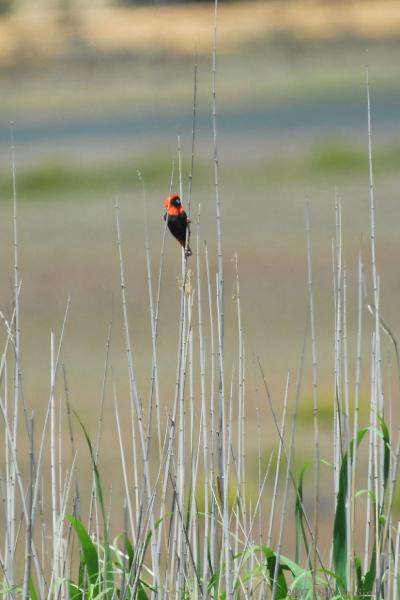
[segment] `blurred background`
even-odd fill
[[[12,218],[10,152],[10,120],[15,125],[23,346],[21,355],[25,401],[41,415],[48,402],[50,331],[59,334],[68,295],[71,300],[62,357],[68,378],[70,399],[85,421],[100,402],[108,329],[111,322],[110,378],[107,384],[105,430],[115,436],[112,391],[114,381],[122,407],[128,404],[115,229],[115,201],[120,203],[130,318],[138,382],[142,396],[146,399],[151,371],[151,344],[145,266],[143,192],[136,171],[141,171],[145,184],[153,276],[156,280],[163,227],[163,199],[169,192],[172,166],[175,162],[173,190],[178,191],[177,138],[182,142],[184,205],[186,201],[191,147],[194,62],[198,63],[196,143],[191,211],[194,221],[201,202],[201,242],[206,239],[215,273],[215,202],[214,198],[211,77],[214,6],[207,2],[56,1],[0,0],[0,208],[0,309],[10,314],[12,267]],[[378,265],[382,295],[382,314],[396,336],[399,332],[398,309],[400,299],[399,254],[400,79],[398,61],[400,45],[400,0],[299,1],[220,2],[218,22],[217,109],[227,314],[226,345],[229,361],[237,357],[233,256],[238,253],[247,365],[249,428],[254,426],[258,408],[268,432],[271,427],[256,360],[260,357],[278,410],[282,403],[286,376],[290,371],[292,398],[307,309],[305,207],[308,200],[311,213],[321,411],[327,442],[332,426],[334,315],[332,288],[332,240],[335,234],[335,194],[342,200],[344,257],[347,269],[350,367],[354,367],[358,250],[362,246],[366,271],[366,292],[370,294],[369,199],[365,66],[368,62],[370,75],[377,220]],[[168,237],[162,289],[159,340],[163,401],[167,407],[173,398],[178,328],[180,255],[176,241]],[[298,460],[311,456],[311,360],[308,345],[300,414],[303,426]],[[365,311],[365,352],[368,357],[371,324]],[[368,398],[368,362],[364,363],[363,399]],[[272,437],[262,446],[266,457],[275,443]],[[105,467],[116,459],[109,453],[101,458]],[[349,388],[355,387],[352,369]]]

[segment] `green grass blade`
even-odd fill
[[[340,470],[339,485],[337,500],[337,506],[335,515],[333,535],[333,562],[334,562],[337,587],[339,591],[346,591],[347,587],[347,559],[348,533],[346,513],[346,501],[348,490],[348,473],[347,462],[349,453],[352,460],[353,454],[354,440],[350,443],[349,452],[346,452],[343,458]],[[356,440],[357,446],[359,446],[368,429],[364,428],[358,432]]]
[[[104,532],[105,573],[106,599],[109,595],[108,592],[114,588],[114,572],[111,551],[109,541],[109,534],[102,490],[101,481],[94,454],[90,438],[84,425],[77,413],[73,411],[80,425],[85,437],[90,453],[95,476],[96,488],[99,500],[102,515]]]
[[[361,595],[363,588],[362,573],[362,569],[361,562],[358,556],[354,556],[354,563],[356,579],[356,587],[357,595]]]
[[[287,598],[288,593],[288,589],[284,575],[282,566],[280,560],[279,562],[277,573],[277,577],[275,585],[276,587],[276,600]],[[273,587],[274,576],[275,574],[276,557],[276,553],[270,548],[264,545],[261,549],[266,559],[266,565],[269,573],[269,577],[271,588]]]
[[[302,468],[299,475],[295,508],[296,536],[295,558],[295,562],[299,564],[300,558],[300,551],[301,539],[303,539],[305,550],[306,555],[308,556],[309,552],[308,544],[304,524],[304,518],[302,502],[303,502],[303,482],[305,473],[309,466],[309,463],[305,463]]]
[[[98,552],[82,522],[72,515],[65,517],[73,526],[78,536],[80,543],[87,571],[89,582],[95,586],[94,595],[99,594],[100,589],[99,585],[100,581],[99,565]]]
[[[139,582],[139,584],[137,590],[137,596],[138,600],[148,600],[148,596],[144,589],[142,582]]]
[[[383,478],[384,494],[382,500],[381,512],[382,512],[385,495],[387,487],[388,477],[389,479],[390,459],[390,437],[388,428],[385,422],[382,417],[378,416],[379,421],[381,429],[381,433],[384,444],[384,480]]]
[[[346,512],[346,501],[348,484],[347,457],[347,452],[343,459],[340,471],[339,486],[337,501],[337,505],[334,523],[333,544],[333,560],[335,568],[337,587],[342,590],[346,590],[347,586],[347,554],[348,538]]]
[[[279,572],[283,573],[284,570],[289,570],[294,580],[291,585],[289,592],[286,597],[291,597],[290,594],[301,597],[305,600],[312,597],[313,591],[313,582],[310,570],[305,569],[290,559],[283,555],[279,555]],[[266,546],[258,546],[253,549],[253,551],[261,551],[268,561],[272,556],[276,558],[276,553],[270,548]],[[322,580],[318,579],[318,584],[324,584]],[[275,562],[274,560],[272,575],[274,574]],[[267,565],[268,571],[271,573],[268,563]]]
[[[128,569],[130,572],[133,563],[134,557],[134,549],[132,544],[128,536],[125,533],[120,536],[122,538],[124,546],[124,552],[126,552],[128,556]]]
[[[69,596],[70,600],[83,600],[83,594],[82,589],[70,580],[68,582]]]
[[[363,583],[363,598],[368,599],[372,599],[373,597],[372,591],[374,586],[376,575],[376,549],[374,545],[371,559],[369,571],[365,575]]]
[[[207,589],[209,593],[210,597],[214,597],[217,592],[219,584],[219,571],[215,571],[211,576],[208,582]]]
[[[36,590],[32,577],[30,577],[29,580],[29,589],[30,599],[33,600],[39,600],[39,597]]]
[[[79,589],[83,590],[85,587],[85,582],[86,572],[85,563],[84,559],[82,560],[81,560],[79,565],[78,580],[78,585]]]

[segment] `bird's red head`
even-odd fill
[[[184,209],[181,203],[180,198],[177,194],[172,194],[168,196],[167,196],[164,201],[164,205],[167,212],[170,216],[176,216],[180,215],[183,211]]]

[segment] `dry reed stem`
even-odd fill
[[[309,210],[307,205],[306,216],[307,242],[308,285],[309,304],[310,314],[311,348],[312,350],[312,381],[314,438],[315,464],[314,497],[313,556],[312,562],[313,568],[313,587],[315,595],[316,581],[317,555],[319,519],[320,474],[320,447],[319,436],[318,413],[318,371],[316,341],[314,313],[313,286],[311,256],[311,241],[309,215]]]

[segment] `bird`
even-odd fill
[[[167,225],[170,231],[184,249],[186,257],[192,256],[192,252],[188,242],[186,245],[186,235],[189,241],[190,234],[190,230],[189,226],[190,220],[187,216],[178,194],[171,194],[165,198],[164,203],[166,211],[163,219],[167,221]]]

